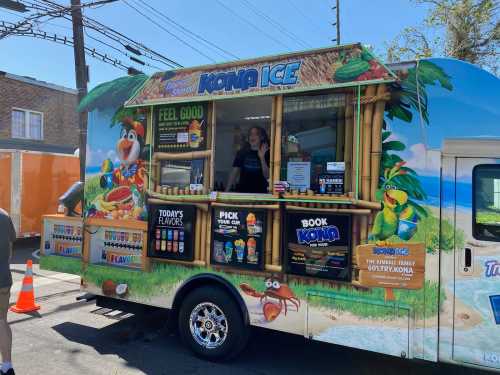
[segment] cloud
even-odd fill
[[[120,161],[117,155],[115,150],[109,150],[106,155],[114,164],[120,163]]]
[[[86,164],[87,167],[100,167],[105,159],[110,159],[116,167],[120,162],[115,150],[104,150],[100,148],[94,149],[87,143]]]
[[[385,140],[388,141],[399,141],[405,144],[408,142],[407,138],[400,134],[393,132],[391,132],[390,136]]]
[[[427,149],[425,145],[421,143],[417,143],[412,145],[409,149],[409,156],[407,160],[407,166],[415,170],[422,175],[434,175],[439,174],[441,165],[441,154],[439,150]]]

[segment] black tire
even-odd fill
[[[247,342],[249,334],[249,326],[246,324],[241,311],[238,305],[231,295],[218,286],[204,286],[191,291],[182,302],[178,316],[179,333],[183,342],[199,357],[212,361],[225,360],[230,359],[237,355],[245,346]],[[216,330],[218,335],[216,336],[211,333],[206,334],[207,337],[225,337],[219,345],[214,347],[209,347],[199,342],[202,338],[191,331],[191,315],[200,319],[205,319],[205,315],[202,310],[199,314],[194,314],[195,310],[199,310],[202,307],[208,307],[208,312],[217,314],[217,307],[224,316],[217,315],[221,320],[218,327],[226,327],[226,335],[219,334],[224,329]],[[211,332],[206,330],[206,325],[198,321],[195,326],[203,325],[204,332]],[[197,320],[193,319],[193,323]],[[213,327],[211,324],[209,328]]]

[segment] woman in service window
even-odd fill
[[[247,193],[268,193],[269,165],[270,158],[269,147],[269,139],[265,130],[260,127],[255,126],[249,129],[248,136],[248,141],[242,149],[237,154],[233,162],[233,168],[230,174],[227,186],[225,191],[230,191],[236,182],[236,187],[235,191]]]

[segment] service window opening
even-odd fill
[[[270,132],[272,105],[272,96],[248,98],[220,101],[216,103],[215,152],[215,181],[214,190],[219,191],[249,193],[269,193],[269,168],[271,147]]]
[[[321,95],[295,96],[285,97],[283,114],[281,180],[286,180],[292,190],[301,191],[311,190],[317,193],[329,193],[340,194],[344,193],[344,176],[345,170],[344,161],[345,94],[323,94]]]

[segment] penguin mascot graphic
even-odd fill
[[[135,188],[139,192],[144,191],[144,183],[146,179],[146,168],[145,163],[141,156],[144,146],[144,138],[145,134],[144,127],[140,121],[134,121],[131,117],[127,117],[122,120],[120,137],[117,142],[115,148],[120,164],[114,170],[110,159],[104,161],[102,168],[104,174],[101,179],[101,187],[109,189],[119,186],[126,186]]]
[[[144,146],[144,138],[145,134],[143,124],[128,117],[122,121],[122,128],[120,138],[117,142],[116,147],[116,151],[121,164],[113,172],[113,184],[119,186],[130,186],[135,185],[139,191],[143,192],[146,172],[145,163],[141,158],[141,154]]]

